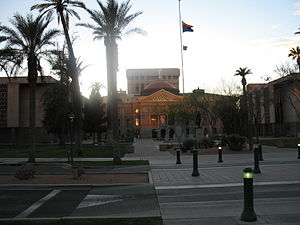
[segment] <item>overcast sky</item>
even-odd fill
[[[183,37],[183,44],[189,47],[184,53],[185,92],[191,91],[197,87],[212,91],[223,81],[229,82],[233,81],[240,83],[240,78],[232,76],[239,67],[249,67],[253,73],[248,79],[248,83],[255,82],[263,82],[262,77],[267,75],[275,78],[274,67],[288,60],[287,56],[291,48],[300,45],[300,35],[293,35],[300,27],[300,0],[181,0],[182,21],[194,26],[194,32],[184,32]],[[135,35],[124,37],[119,43],[119,60],[118,89],[127,90],[126,69],[145,68],[181,68],[180,46],[179,7],[178,0],[131,0],[132,6],[131,13],[142,10],[143,14],[136,18],[132,26],[142,28],[147,32],[147,36]],[[105,50],[103,41],[93,41],[92,32],[86,28],[74,26],[78,21],[74,16],[71,20],[70,32],[78,37],[74,47],[76,56],[81,58],[88,67],[83,72],[80,78],[82,94],[89,96],[91,83],[101,82],[106,86],[106,67]],[[43,2],[42,0],[0,0],[0,20],[2,24],[9,25],[8,21],[16,11],[25,14],[30,12],[30,5]],[[96,0],[83,0],[87,7],[93,9],[99,9]],[[92,22],[84,10],[78,10],[81,16],[81,22]],[[57,27],[57,20],[53,19],[51,26]],[[50,74],[49,68],[45,70],[45,75]],[[102,89],[102,95],[106,95],[106,90]],[[180,88],[182,92],[182,82]]]

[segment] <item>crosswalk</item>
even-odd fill
[[[58,186],[43,188],[32,187],[34,188],[26,190],[18,189],[0,188],[0,224],[2,219],[9,218],[14,219],[37,218],[66,218],[89,217],[129,217],[135,213],[143,217],[152,216],[160,216],[159,207],[155,192],[154,186],[147,184],[138,184],[136,185],[111,185],[78,187],[74,186],[70,187],[60,187]]]

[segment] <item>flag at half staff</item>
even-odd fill
[[[191,28],[194,26],[184,23],[182,20],[182,31],[185,32],[192,32],[195,31]]]

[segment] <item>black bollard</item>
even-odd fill
[[[192,176],[199,176],[198,167],[198,150],[194,149],[193,152],[193,169]]]
[[[177,158],[176,164],[181,164],[180,157],[180,148],[176,148],[176,152]]]
[[[255,211],[254,212],[253,199],[253,172],[251,168],[246,168],[243,170],[244,190],[244,207],[243,211],[241,215],[241,219],[242,221],[251,222],[257,221],[257,217]]]
[[[300,159],[300,144],[298,144],[298,159]]]
[[[259,166],[259,150],[260,149],[256,148],[254,150],[254,168],[253,173],[258,174],[256,173],[261,173]]]
[[[70,151],[67,152],[67,158],[69,164],[71,162],[70,157]]]
[[[262,145],[260,144],[258,145],[259,151],[259,161],[263,161],[264,159],[263,160],[262,149]]]
[[[222,148],[220,145],[218,148],[218,154],[219,156],[218,163],[222,163],[223,162],[222,155]]]

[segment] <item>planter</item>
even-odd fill
[[[132,146],[129,146],[127,153],[134,153],[134,145],[130,145]]]
[[[246,141],[246,138],[237,134],[232,134],[227,137],[228,148],[231,150],[236,151],[240,151],[242,150],[244,145]]]
[[[174,145],[168,144],[160,144],[159,146],[159,150],[162,151],[166,151],[172,147]]]
[[[284,146],[285,146],[283,141],[280,140],[276,142],[276,146],[279,148],[284,148]]]

